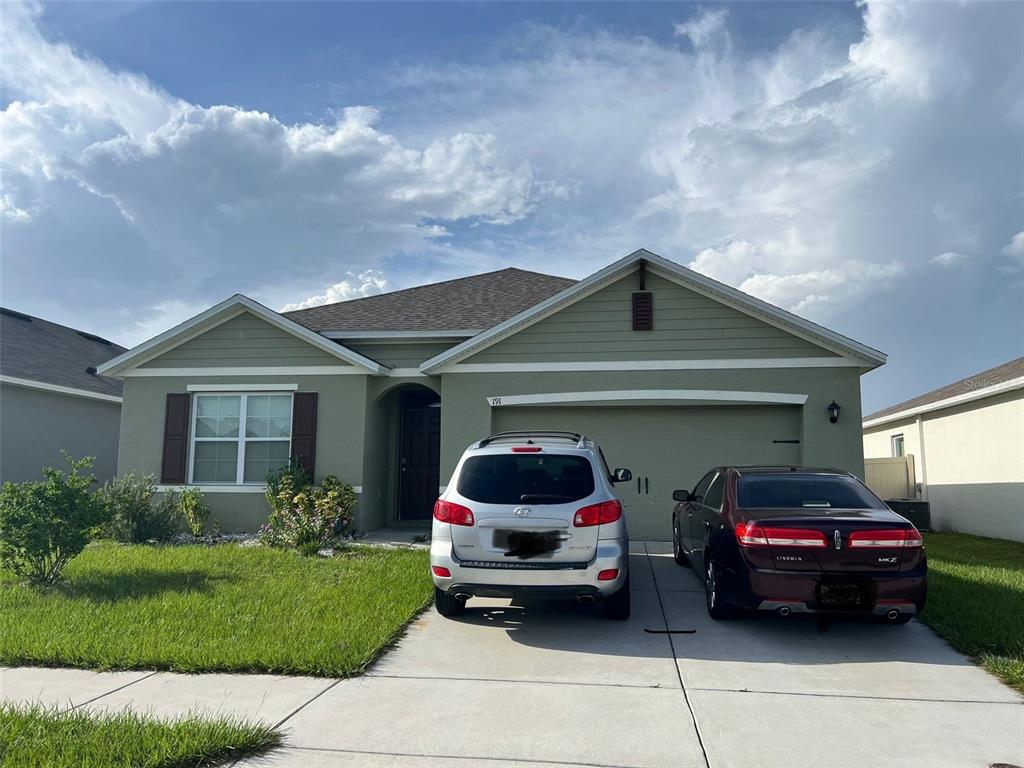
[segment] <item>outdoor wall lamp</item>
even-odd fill
[[[829,421],[834,424],[838,421],[840,410],[841,412],[841,408],[834,400],[827,406],[827,410],[829,417]]]

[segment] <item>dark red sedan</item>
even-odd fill
[[[799,612],[869,614],[892,623],[905,623],[924,608],[927,588],[927,569],[922,536],[909,521],[892,511],[853,475],[838,470],[791,467],[718,467],[708,472],[691,491],[675,491],[672,517],[674,554],[677,564],[690,564],[705,581],[708,612],[715,619],[727,618],[741,609],[772,610],[783,616]]]

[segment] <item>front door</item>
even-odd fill
[[[399,469],[399,495],[398,516],[401,521],[425,521],[431,519],[433,506],[439,494],[440,408],[410,404],[403,406],[401,416]]]

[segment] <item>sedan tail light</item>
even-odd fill
[[[923,547],[923,540],[917,528],[906,529],[857,530],[851,533],[849,537],[849,547],[854,548],[890,548]]]
[[[467,507],[440,499],[434,504],[433,517],[440,522],[463,526],[473,526],[475,522],[473,512]]]
[[[575,527],[586,527],[614,522],[622,518],[622,505],[617,499],[583,507],[575,512],[573,523]]]
[[[826,547],[828,543],[823,532],[813,529],[809,529],[769,526],[764,526],[757,522],[745,523],[736,523],[735,532],[738,544],[744,547],[767,546],[806,547]]]

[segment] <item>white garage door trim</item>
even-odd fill
[[[487,396],[487,402],[492,408],[498,407],[591,404],[606,402],[625,404],[636,402],[642,404],[705,401],[710,401],[715,403],[801,405],[806,404],[808,394],[742,391],[680,389],[660,390],[624,390],[569,392]]]

